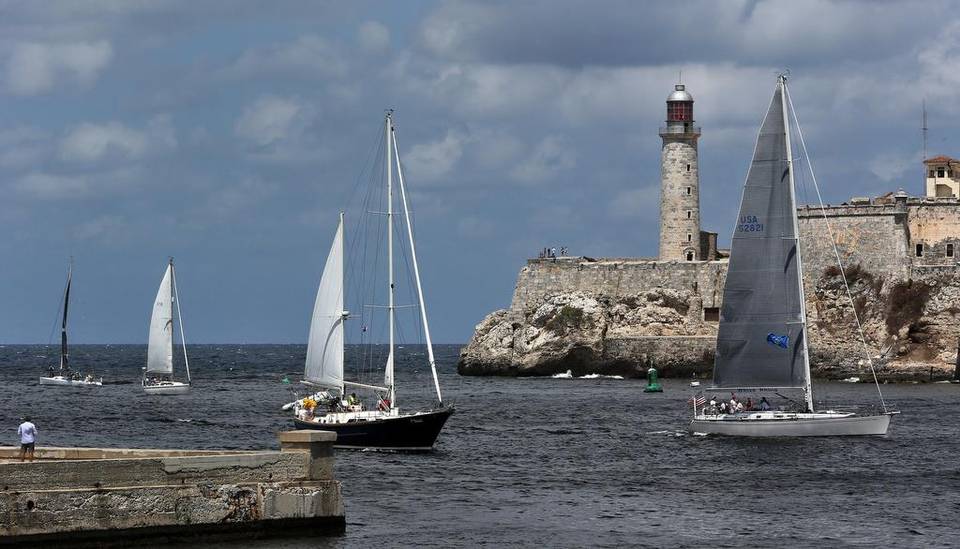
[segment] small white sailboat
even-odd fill
[[[72,281],[72,259],[68,269],[67,280],[64,293],[63,304],[63,312],[61,328],[61,343],[59,368],[49,367],[48,376],[40,376],[39,381],[40,385],[81,387],[86,386],[102,386],[102,378],[97,378],[91,373],[83,374],[72,371],[69,365],[69,356],[67,342],[67,323],[70,292]]]
[[[785,76],[781,75],[758,137],[753,159],[744,187],[737,225],[734,232],[720,318],[712,392],[778,394],[796,390],[803,395],[790,409],[773,410],[763,396],[761,410],[741,409],[732,398],[730,407],[705,406],[707,399],[700,394],[692,400],[694,416],[689,429],[696,433],[753,437],[883,435],[887,433],[893,411],[888,410],[876,382],[883,413],[863,414],[847,411],[815,411],[807,345],[807,322],[803,286],[800,241],[796,206],[789,112],[790,103]],[[871,356],[866,352],[866,358],[873,369]]]
[[[314,394],[284,406],[285,410],[293,408],[295,427],[335,431],[338,437],[335,447],[407,450],[428,450],[432,448],[447,419],[454,413],[454,408],[443,404],[424,303],[415,246],[392,120],[392,113],[387,113],[385,142],[386,162],[387,283],[389,338],[383,385],[365,384],[344,380],[344,322],[351,314],[344,309],[344,216],[341,212],[337,230],[322,275],[313,310],[304,371],[304,383],[321,389]],[[393,173],[396,168],[408,242],[408,248],[412,264],[421,323],[438,402],[437,406],[429,410],[402,413],[398,407],[394,379],[395,345],[395,299],[393,235],[394,201]],[[368,410],[355,394],[347,395],[347,387],[372,391],[376,396],[376,407]]]
[[[145,393],[155,395],[169,395],[184,394],[189,391],[191,380],[178,294],[173,259],[171,258],[163,277],[154,304],[151,319],[147,355],[147,361],[142,380],[142,386]],[[173,379],[173,333],[174,329],[173,316],[175,308],[180,333],[187,379],[186,383]]]

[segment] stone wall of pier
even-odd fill
[[[214,539],[220,537],[289,534],[296,531],[314,533],[343,530],[344,510],[340,485],[333,475],[335,434],[321,431],[293,431],[280,434],[282,451],[245,452],[91,449],[38,449],[36,463],[2,462],[15,458],[18,449],[0,447],[0,543],[56,543],[64,540],[127,545],[139,541],[152,542]]]

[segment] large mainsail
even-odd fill
[[[807,362],[796,228],[796,211],[790,172],[782,81],[776,91],[762,125],[743,192],[739,215],[733,237],[720,320],[713,384],[717,387],[805,387]]]
[[[172,272],[172,263],[167,268],[158,290],[153,309],[150,326],[147,362],[146,371],[150,373],[172,375],[173,369],[173,353],[172,334],[173,330],[172,315],[172,288],[171,284]]]
[[[65,289],[63,311],[61,337],[60,375],[69,369],[68,356],[67,333],[67,320],[69,303],[69,299],[72,280],[72,260],[71,260]]]
[[[324,387],[341,389],[343,382],[343,350],[344,346],[343,327],[344,316],[343,245],[343,215],[341,214],[336,234],[328,256],[316,297],[310,328],[304,376],[307,381]]]

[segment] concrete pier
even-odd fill
[[[216,539],[309,535],[343,532],[345,521],[340,482],[333,478],[335,433],[320,431],[289,431],[279,433],[281,451],[203,451],[85,448],[38,448],[34,463],[17,463],[18,448],[0,447],[0,546],[21,543],[53,543],[80,546],[128,545],[138,543],[206,541]]]

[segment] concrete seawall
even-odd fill
[[[335,433],[319,431],[290,431],[280,433],[281,451],[220,452],[203,451],[75,448],[38,448],[35,463],[14,462],[18,448],[0,448],[0,545],[54,543],[75,546],[125,546],[137,543],[181,542],[223,539],[341,532],[345,523],[340,483],[333,477]]]

